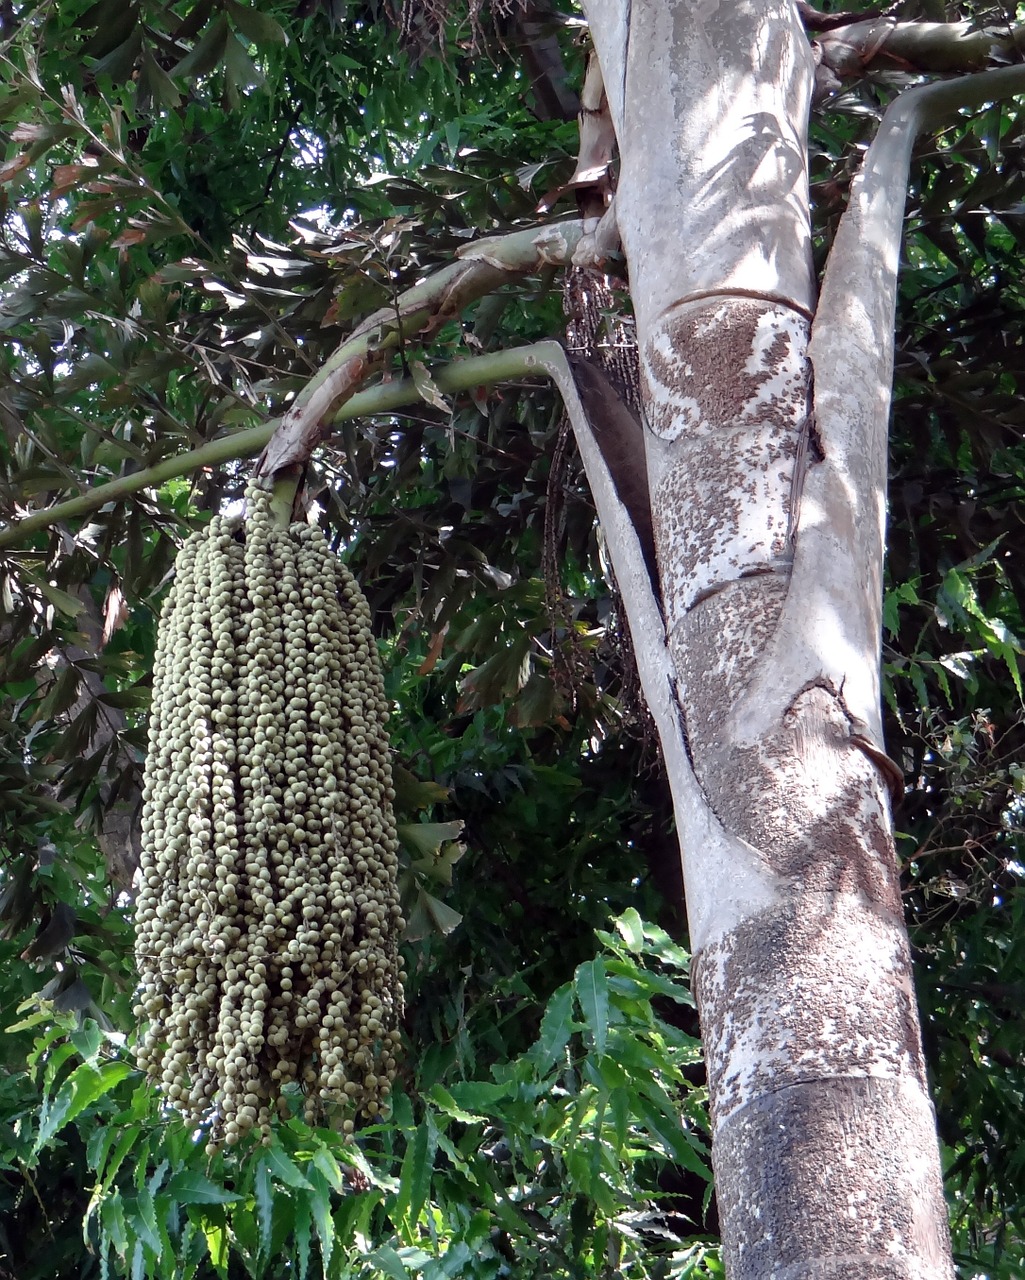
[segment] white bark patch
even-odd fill
[[[708,804],[696,795],[676,800],[675,809],[681,844],[684,854],[684,872],[690,944],[695,955],[719,939],[734,932],[746,919],[774,907],[780,899],[779,881],[766,864],[761,852],[724,827]]]
[[[683,296],[735,288],[761,292],[810,310],[813,294],[807,212],[806,117],[813,71],[811,52],[792,6],[784,0],[767,0],[756,7],[710,3],[702,16],[692,6],[635,0],[629,8],[629,41],[625,60],[611,38],[624,10],[620,4],[599,0],[586,6],[602,58],[623,162],[621,181],[624,239],[635,298],[644,300],[638,318],[643,335],[648,321]],[[680,253],[679,246],[700,246],[702,251]]]
[[[885,471],[878,467],[876,477],[860,482],[870,463],[853,461],[853,473],[831,427],[844,413],[835,399],[828,405],[825,438],[825,458],[809,470],[801,498],[790,592],[759,679],[752,685],[747,699],[734,705],[731,730],[738,742],[757,743],[777,724],[794,690],[802,681],[817,680],[843,691],[844,704],[865,733],[881,748],[879,661]],[[883,449],[883,440],[876,440],[873,447]],[[817,426],[823,423],[817,408]]]

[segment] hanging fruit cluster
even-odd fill
[[[395,1069],[402,1004],[395,823],[383,684],[366,601],[318,529],[275,521],[270,489],[249,486],[245,523],[218,516],[183,546],[159,627],[144,795],[142,879],[137,906],[137,958],[141,979],[136,1014],[149,1023],[137,1046],[139,1063],[186,1116],[211,1123],[213,1139],[232,1143],[257,1126],[266,1136],[274,1108],[288,1113],[289,1084],[302,1088],[308,1120],[340,1107],[344,1132],[385,1107]]]

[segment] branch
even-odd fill
[[[428,338],[473,302],[510,282],[547,264],[568,265],[583,233],[583,222],[571,220],[472,242],[459,252],[457,260],[402,294],[394,307],[383,308],[369,317],[342,343],[297,396],[278,425],[257,465],[256,474],[270,476],[287,468],[303,468],[329,428],[331,416],[383,362],[386,353],[399,347],[404,341]]]
[[[83,517],[146,489],[150,489],[197,470],[255,456],[267,446],[278,424],[276,421],[219,438],[194,450],[167,458],[152,466],[86,490],[83,494],[26,515],[0,533],[0,550],[18,544],[36,532],[59,523]],[[455,393],[520,377],[534,369],[526,364],[521,347],[450,363],[431,375],[442,392]],[[329,425],[334,426],[351,419],[387,413],[423,400],[412,379],[379,384],[351,397],[341,409],[334,412]]]
[[[557,342],[547,341],[451,363],[431,373],[440,391],[453,393],[544,372],[554,380],[562,395],[572,421],[601,522],[608,537],[615,573],[625,600],[635,648],[642,667],[642,683],[664,738],[679,733],[661,721],[655,709],[675,705],[667,696],[672,668],[665,644],[665,629],[653,586],[644,520],[651,517],[629,480],[615,479],[594,432],[565,351]],[[66,501],[27,516],[0,534],[0,548],[10,547],[49,525],[81,517],[130,495],[199,469],[254,455],[267,445],[277,424],[272,423],[230,435],[127,476],[123,476]],[[411,379],[378,385],[352,397],[332,418],[330,426],[355,418],[385,413],[421,400],[419,389]],[[599,423],[615,467],[625,447],[620,436],[640,424],[609,423],[606,417]],[[616,416],[615,406],[597,404],[602,388],[595,371],[579,362],[590,410]],[[641,519],[640,532],[633,520]]]
[[[883,552],[885,536],[887,433],[892,382],[896,288],[911,150],[917,133],[954,111],[1025,91],[1025,67],[1018,66],[913,88],[900,95],[889,107],[855,181],[828,258],[808,351],[814,371],[814,422],[823,464],[811,464],[805,479],[791,586],[773,643],[806,655],[802,660],[841,692],[853,733],[874,751],[883,751],[879,679]],[[780,691],[771,686],[771,663],[762,663],[764,672],[745,696],[745,732],[755,736],[780,714]]]
[[[874,18],[882,18],[888,16],[888,11],[884,9],[873,9],[855,12],[823,13],[802,0],[797,0],[796,7],[803,25],[807,31],[823,32],[868,21]]]
[[[715,876],[721,885],[721,896],[687,898],[692,943],[696,951],[723,928],[723,922],[738,922],[755,906],[765,908],[773,901],[773,882],[758,851],[724,826],[706,803],[690,759],[685,720],[679,701],[674,661],[668,647],[664,620],[648,571],[640,538],[617,488],[616,481],[594,435],[565,351],[556,341],[540,342],[522,351],[528,363],[546,371],[559,388],[572,425],[608,550],[629,626],[641,686],[658,732],[667,774],[671,780],[680,847],[685,852],[684,871],[687,881]],[[722,882],[722,866],[730,867],[728,883]]]
[[[337,349],[300,394],[274,429],[255,467],[254,475],[272,477],[287,471],[302,470],[327,432],[331,414],[348,400],[371,373],[380,368],[382,361],[370,352],[370,342],[350,339]],[[397,343],[397,330],[396,342],[381,341],[377,349],[380,354]]]
[[[658,576],[645,450],[644,429],[641,422],[624,402],[599,366],[582,357],[566,353],[590,434],[595,440],[610,473],[617,492],[627,511],[638,538],[653,583],[657,583]]]
[[[898,22],[891,17],[877,15],[819,35],[816,41],[823,66],[840,76],[858,76],[873,66],[924,72],[955,72],[978,71],[988,66],[1001,66],[1008,61],[1020,58],[1025,39],[1025,26],[979,27],[970,22]]]
[[[441,391],[451,393],[543,372],[552,378],[562,394],[576,437],[623,598],[644,693],[657,725],[669,767],[689,772],[684,735],[676,702],[672,663],[665,641],[665,627],[655,593],[644,535],[635,527],[629,485],[625,501],[593,432],[566,353],[558,342],[547,341],[448,364],[431,375]],[[135,493],[196,470],[251,456],[267,446],[277,425],[270,423],[250,430],[239,432],[87,491],[82,495],[27,516],[0,534],[0,549],[8,547],[51,525],[83,516]],[[389,412],[422,399],[412,379],[378,385],[350,398],[332,417],[330,426],[353,418]],[[585,393],[593,408],[598,386],[584,370]]]
[[[616,576],[628,605],[629,620],[638,656],[657,638],[657,649],[665,654],[664,626],[652,582],[644,518],[651,519],[642,498],[629,481],[614,478],[602,449],[598,444],[565,351],[558,342],[548,341],[451,363],[430,374],[440,390],[449,394],[543,372],[554,380],[563,397],[572,422],[603,527],[609,538]],[[199,469],[254,455],[268,445],[277,424],[272,423],[230,435],[127,476],[123,476],[66,501],[27,516],[0,534],[0,548],[10,547],[49,525],[81,517],[130,495]],[[330,426],[355,418],[385,413],[422,400],[412,378],[378,385],[352,397],[332,418]],[[604,429],[613,465],[619,468],[619,455],[628,449],[620,437],[639,424],[601,421],[599,430]],[[592,410],[616,416],[615,406],[597,404],[603,387],[596,372],[580,362],[585,394]],[[663,701],[671,666],[654,662],[659,678],[649,679],[646,693],[653,707]]]

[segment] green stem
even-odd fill
[[[294,507],[302,473],[294,470],[290,473],[280,472],[274,476],[272,488],[271,509],[276,525],[282,529],[287,529],[293,518]]]
[[[278,424],[276,419],[258,427],[216,439],[200,448],[168,458],[146,469],[111,480],[80,495],[23,517],[0,533],[0,550],[20,543],[34,533],[58,523],[80,518],[147,488],[156,488],[168,481],[201,469],[255,456],[267,446]],[[451,363],[431,375],[442,392],[455,393],[524,376],[537,376],[538,368],[530,361],[536,347],[515,348]],[[401,380],[371,387],[350,398],[333,418],[333,424],[356,418],[391,412],[403,406],[418,402],[421,398],[412,380]]]

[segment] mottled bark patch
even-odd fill
[[[704,791],[724,826],[760,852],[763,863],[781,878],[801,883],[809,891],[858,893],[890,916],[900,915],[899,889],[893,881],[894,857],[892,842],[870,838],[885,829],[883,816],[888,802],[877,769],[852,745],[847,746],[831,768],[818,773],[809,770],[807,761],[792,754],[792,743],[778,736],[753,747],[727,746],[722,750],[691,735],[695,759],[706,761],[699,771]]]
[[[650,433],[648,455],[653,524],[666,617],[671,631],[703,594],[749,574],[787,572],[799,450],[808,409],[807,318],[793,310],[774,302],[734,294],[698,299],[670,310],[650,329],[642,348],[643,389]]]
[[[727,938],[705,948],[694,962],[693,981],[700,1012],[708,1065],[712,1112],[717,1124],[757,1096],[788,1084],[849,1075],[907,1077],[924,1083],[924,1069],[912,986],[910,952],[903,924],[855,894],[801,891],[775,909],[748,920]]]
[[[670,649],[685,692],[688,727],[693,743],[720,750],[725,744],[722,733],[726,715],[748,685],[771,638],[786,597],[787,581],[782,575],[761,574],[731,582],[687,612],[670,634]]]
[[[936,1155],[935,1118],[924,1090],[908,1081],[864,1078],[820,1081],[783,1089],[757,1100],[717,1129],[713,1151],[726,1270],[733,1280],[907,1280],[953,1280],[946,1246],[946,1213]]]
[[[678,619],[707,588],[754,573],[783,559],[787,555],[788,505],[797,445],[796,433],[771,420],[743,429],[723,431],[715,436],[678,444],[674,463],[663,472],[652,494],[652,517],[658,551],[663,598],[669,618]]]
[[[758,299],[727,295],[684,304],[656,326],[642,349],[649,427],[658,438],[671,441],[696,432],[706,433],[723,427],[772,420],[785,424],[804,417],[807,386],[805,353],[808,326],[805,318],[791,309]]]

